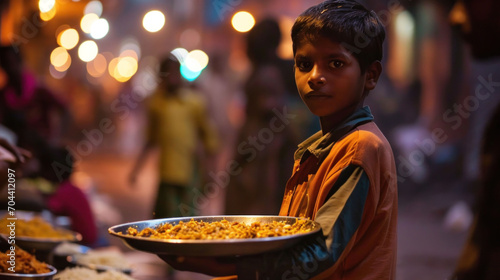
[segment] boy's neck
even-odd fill
[[[359,106],[346,108],[346,109],[333,115],[328,116],[320,117],[320,124],[323,135],[324,135],[329,132],[336,128],[347,118],[359,109],[363,107],[363,103],[362,103],[358,105]]]

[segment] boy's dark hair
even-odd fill
[[[376,14],[372,11],[370,11],[358,2],[350,0],[327,0],[304,11],[296,20],[292,28],[293,53],[295,55],[298,45],[306,41],[314,42],[319,37],[324,37],[336,42],[340,43],[356,57],[359,63],[362,72],[366,71],[366,67],[375,61],[381,61],[383,53],[383,42],[385,38],[385,30],[383,25]]]

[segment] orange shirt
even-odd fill
[[[320,131],[302,143],[296,153],[293,174],[287,184],[281,208],[280,215],[306,217],[313,219],[321,225],[321,232],[286,249],[255,256],[244,257],[237,264],[238,280],[257,279],[324,279],[347,280],[395,280],[397,244],[397,178],[394,157],[389,143],[373,121],[373,117],[367,106],[354,113],[335,129],[324,135]]]
[[[293,174],[287,185],[280,215],[307,217],[315,220],[321,224],[327,247],[334,259],[334,265],[312,279],[342,279],[346,280],[375,279],[386,280],[395,278],[397,239],[397,178],[393,155],[389,143],[373,121],[358,126],[332,144],[326,155],[321,149],[314,149],[307,155],[296,160]],[[324,137],[316,141],[312,145],[322,142]],[[322,135],[316,135],[315,139]]]

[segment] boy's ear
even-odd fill
[[[365,79],[366,77],[365,84],[365,90],[370,91],[374,89],[377,83],[382,71],[382,66],[380,62],[381,61],[375,61],[369,65],[366,70],[366,74]]]

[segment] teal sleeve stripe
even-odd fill
[[[353,165],[349,165],[343,169],[339,175],[338,179],[337,180],[329,192],[324,202],[325,204],[329,199],[329,198],[341,188],[351,177],[357,168],[361,168],[360,167]]]
[[[369,179],[365,172],[363,171],[355,187],[347,201],[334,226],[333,231],[333,241],[330,248],[334,262],[338,260],[352,237],[359,227],[362,219],[366,200],[369,189]]]

